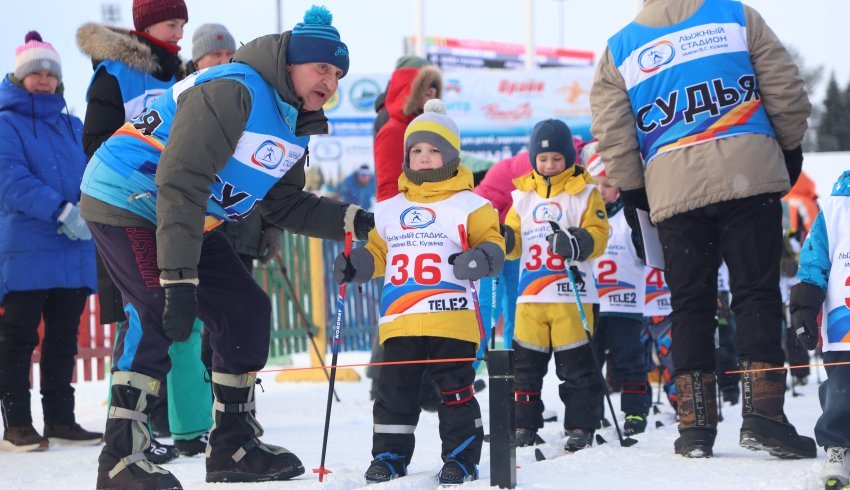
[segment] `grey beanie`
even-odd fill
[[[223,49],[236,51],[236,44],[234,39],[227,29],[223,25],[215,23],[209,23],[199,26],[194,32],[192,40],[192,59],[195,63],[206,55],[212,52]]]

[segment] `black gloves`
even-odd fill
[[[449,264],[453,265],[453,272],[456,278],[463,280],[477,280],[483,277],[493,277],[499,274],[504,264],[504,254],[499,246],[490,242],[484,242],[471,249],[449,256],[448,260]]]
[[[505,224],[500,224],[500,233],[503,237],[505,241],[505,253],[510,254],[515,246],[515,237],[514,230],[509,226]]]
[[[363,247],[352,250],[348,259],[341,253],[334,259],[333,276],[334,281],[340,284],[344,282],[349,283],[361,284],[370,280],[374,272],[374,260],[372,255]]]
[[[270,226],[263,230],[259,246],[259,254],[258,258],[262,264],[266,264],[280,252],[282,230],[274,226]]]
[[[162,316],[162,327],[166,337],[175,342],[181,342],[189,339],[197,313],[196,285],[189,283],[181,282],[163,286],[164,296],[164,308]]]
[[[645,252],[642,239],[639,219],[637,215],[637,208],[649,212],[650,209],[645,188],[641,188],[632,190],[620,190],[620,195],[624,205],[624,216],[631,230],[631,239],[639,258],[645,262]]]
[[[360,209],[358,209],[354,219],[354,233],[356,240],[363,241],[367,240],[369,232],[375,227],[374,214]]]
[[[791,325],[796,334],[799,341],[807,350],[813,350],[817,347],[819,336],[819,327],[817,319],[826,295],[820,287],[805,282],[801,282],[791,288],[789,305],[791,318]]]
[[[546,237],[551,251],[559,255],[569,262],[584,261],[591,255],[594,247],[594,241],[591,235],[584,229],[577,227],[571,227],[564,231],[558,231]]]
[[[801,145],[791,150],[782,150],[785,162],[785,165],[788,172],[791,185],[793,187],[797,181],[802,171],[803,155]]]

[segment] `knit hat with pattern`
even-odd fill
[[[431,99],[424,106],[423,113],[410,122],[405,132],[404,143],[404,156],[403,171],[410,181],[416,184],[420,184],[424,182],[436,182],[448,179],[456,173],[460,162],[459,153],[461,148],[459,131],[453,120],[447,116],[445,104],[439,99]],[[409,153],[412,146],[421,142],[426,142],[439,148],[443,161],[443,167],[426,172],[420,171],[413,171],[410,167]]]
[[[44,42],[37,31],[31,31],[26,34],[24,44],[16,48],[15,53],[16,56],[13,74],[17,79],[22,81],[27,75],[44,70],[46,70],[55,75],[61,84],[62,78],[61,61],[58,53],[51,44]]]
[[[289,64],[300,64],[316,62],[328,63],[342,70],[344,76],[349,70],[349,54],[347,46],[342,42],[339,33],[336,28],[332,26],[332,15],[325,7],[313,5],[305,14],[303,22],[297,24],[292,30],[288,43],[286,57]]]

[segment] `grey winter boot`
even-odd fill
[[[683,456],[693,458],[713,457],[713,446],[715,439],[718,420],[716,389],[716,374],[697,371],[678,373],[675,378],[676,390],[678,398],[677,410],[680,422],[678,427],[680,435],[674,443],[675,452]]]
[[[256,381],[256,374],[229,374],[213,372],[212,377],[214,400],[214,424],[210,434],[206,454],[207,482],[253,482],[287,480],[300,475],[305,471],[301,462],[295,455],[284,448],[264,443],[258,439],[264,432],[255,417],[255,399],[254,388]]]
[[[106,489],[171,490],[182,489],[181,484],[172,474],[147,460],[144,453],[150,444],[150,436],[148,428],[149,415],[159,391],[159,381],[139,373],[124,371],[116,371],[112,376],[111,401],[104,439],[105,443],[98,460],[98,474],[96,488]]]
[[[764,450],[777,457],[785,459],[816,458],[816,444],[812,438],[798,435],[796,429],[789,422],[784,413],[786,369],[774,369],[769,371],[748,372],[742,373],[743,399],[742,407],[743,419],[740,435],[740,446],[752,450]],[[783,367],[763,362],[755,362],[745,359],[740,362],[741,370],[753,370]]]

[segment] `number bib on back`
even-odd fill
[[[539,196],[535,192],[516,190],[512,192],[514,207],[521,219],[522,249],[517,303],[553,303],[566,302],[575,303],[576,299],[565,268],[565,262],[562,257],[550,251],[546,237],[554,232],[548,221],[554,221],[559,224],[562,230],[581,225],[581,218],[586,210],[588,199],[595,186],[587,185],[582,191],[575,195],[563,193],[547,199]],[[576,263],[585,284],[579,286],[579,294],[583,302],[594,303],[599,301],[593,276],[593,266],[589,261]]]
[[[473,309],[472,298],[467,289],[469,282],[455,278],[452,265],[448,263],[449,255],[462,252],[458,225],[467,225],[468,216],[474,211],[487,204],[486,200],[469,191],[462,191],[442,201],[427,203],[418,203],[410,201],[402,194],[378,203],[375,210],[376,230],[387,243],[386,268],[382,293],[379,324],[390,322],[401,316],[410,314]]]

